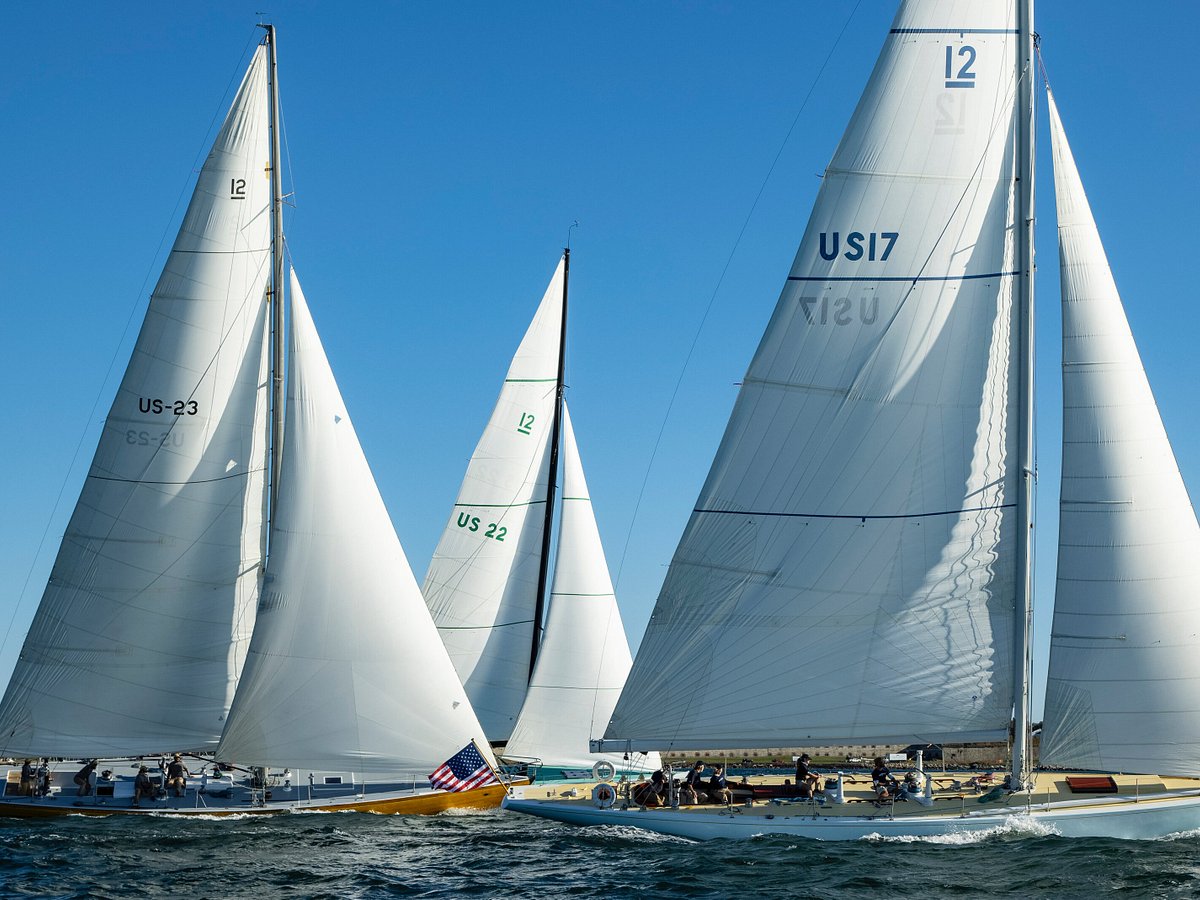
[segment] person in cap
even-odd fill
[[[798,796],[803,797],[812,797],[820,788],[820,777],[810,768],[811,760],[807,753],[803,753],[798,757],[796,765],[796,784]]]
[[[132,805],[138,807],[143,796],[153,799],[157,796],[157,788],[154,784],[148,772],[147,766],[141,765],[136,776],[134,786],[134,799]]]

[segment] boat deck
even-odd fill
[[[276,814],[280,813],[358,811],[385,814],[428,814],[455,808],[493,808],[499,806],[505,795],[505,786],[497,784],[458,793],[432,789],[427,780],[392,781],[366,784],[338,776],[304,779],[296,784],[279,776],[269,777],[265,786],[251,783],[250,778],[232,774],[217,777],[191,776],[181,796],[160,788],[154,797],[143,797],[135,804],[132,774],[98,780],[92,793],[82,797],[73,781],[75,768],[52,774],[49,792],[41,796],[22,794],[19,766],[4,772],[3,794],[0,798],[0,817],[39,818],[67,815],[150,815],[215,816]]]
[[[792,784],[784,785],[785,776],[752,776],[738,783],[730,782],[734,800],[728,805],[712,803],[682,805],[673,810],[690,815],[759,817],[766,819],[853,817],[857,819],[961,816],[1021,811],[1050,804],[1072,803],[1076,805],[1122,805],[1200,789],[1200,780],[1140,775],[1097,776],[1093,773],[1035,772],[1031,793],[1010,793],[1002,787],[1003,776],[960,772],[932,773],[934,788],[928,804],[912,799],[876,801],[869,774],[847,774],[842,777],[844,802],[838,803],[828,792],[814,799],[786,796]],[[564,805],[596,808],[592,784],[550,784],[513,788],[509,796],[515,800],[553,801]],[[659,808],[640,806],[630,798],[630,784],[615,784],[619,795],[612,808],[636,814]],[[1095,781],[1111,778],[1111,783],[1101,790]]]

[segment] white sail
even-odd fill
[[[564,266],[561,260],[510,366],[495,409],[472,456],[450,518],[426,574],[422,592],[474,708],[491,742],[508,739],[527,689],[548,482],[549,448],[555,402],[561,336]]]
[[[603,758],[621,769],[630,766],[619,754],[590,753],[589,740],[601,736],[627,677],[632,660],[596,523],[570,418],[564,403],[562,442],[563,476],[562,507],[549,612],[536,666],[522,707],[503,755],[515,759],[538,759],[547,767],[589,768]],[[656,752],[636,761],[640,768],[652,770],[662,765]]]
[[[1150,389],[1053,97],[1049,98],[1059,237],[1063,327],[1063,446],[1058,569],[1041,759],[1048,765],[1194,776],[1200,773],[1200,655],[1195,652],[1195,637],[1200,631],[1200,528]]]
[[[272,523],[270,560],[246,666],[218,752],[221,757],[241,763],[380,774],[431,771],[471,740],[482,741],[482,733],[427,610],[362,451],[294,273],[292,278],[286,435],[280,478],[279,506]]]
[[[130,361],[107,418],[100,442],[0,709],[0,753],[60,756],[137,754],[212,747],[221,732],[252,628],[262,550],[266,422],[265,290],[270,246],[266,56],[258,49],[202,171],[176,241],[152,297]]]
[[[1015,68],[1018,43],[1013,7],[987,0],[904,3],[824,180],[785,288],[747,374],[720,447],[674,558],[606,737],[621,746],[687,749],[1005,738],[1013,708],[1012,625],[1015,586],[1016,394],[1013,221]]]

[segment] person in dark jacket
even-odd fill
[[[732,794],[727,786],[724,766],[718,763],[714,768],[714,772],[708,783],[708,794],[711,801],[716,803],[727,804],[731,801]]]
[[[658,807],[663,805],[667,789],[666,776],[664,770],[660,769],[653,773],[649,781],[641,782],[634,786],[631,792],[631,799],[636,803],[645,807]]]
[[[697,760],[685,776],[683,784],[680,789],[680,803],[687,805],[702,803],[708,793],[703,780],[703,772],[705,765],[703,761]]]
[[[812,797],[820,788],[820,777],[810,769],[811,758],[805,753],[798,758],[796,766],[796,784],[798,797]]]
[[[138,807],[142,798],[146,797],[153,800],[157,795],[157,785],[155,785],[148,772],[148,768],[142,764],[135,778],[133,807]]]
[[[98,760],[90,760],[74,777],[74,782],[77,786],[79,796],[87,796],[91,794],[92,790],[92,777],[98,765]]]
[[[874,762],[874,768],[872,772],[872,784],[875,790],[877,801],[893,799],[897,792],[897,784],[886,765],[883,757],[875,757]]]

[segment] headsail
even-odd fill
[[[512,759],[536,758],[549,767],[589,767],[604,757],[620,767],[629,766],[619,756],[590,753],[589,740],[603,733],[631,666],[632,659],[607,566],[570,417],[563,405],[563,477],[562,510],[550,608],[540,652],[525,701],[503,755]],[[640,768],[655,769],[660,765],[656,752],[639,762]]]
[[[267,95],[265,51],[259,47],[202,170],[178,236],[157,285],[41,601],[0,708],[0,750],[8,754],[65,756],[137,754],[214,746],[223,725],[252,628],[262,550],[266,418],[265,288],[268,276],[269,215]]]
[[[422,592],[474,708],[491,742],[507,740],[526,693],[547,493],[550,439],[556,395],[564,270],[561,260],[510,366],[495,409],[472,456],[449,521],[426,574]]]
[[[1013,138],[1018,38],[1014,10],[1000,3],[944,1],[904,3],[823,183],[788,280],[747,375],[706,483],[670,567],[636,660],[606,735],[610,747],[735,748],[841,742],[904,743],[914,740],[992,740],[1006,737],[1013,707],[1014,521],[1017,364],[1014,360]]]
[[[1200,528],[1148,383],[1053,97],[1049,98],[1060,250],[1063,329],[1063,447],[1058,570],[1041,760],[1051,765],[1190,776],[1200,774],[1200,656],[1195,653],[1195,636],[1200,630]]]
[[[271,557],[246,667],[219,749],[220,757],[249,764],[374,773],[427,772],[482,732],[431,620],[365,458],[296,279],[292,273],[287,415],[278,507],[272,525]]]

